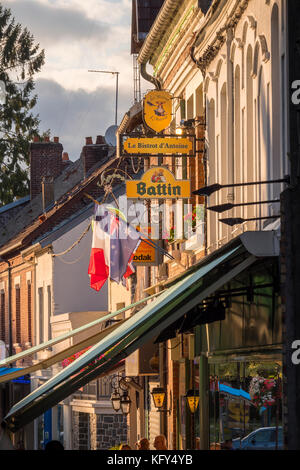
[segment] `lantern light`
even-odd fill
[[[153,399],[155,407],[159,410],[162,409],[163,405],[164,405],[165,397],[166,394],[164,389],[159,387],[155,387],[157,388],[153,388],[152,392],[151,392]]]
[[[120,404],[122,412],[124,415],[128,415],[130,411],[131,404],[131,400],[129,396],[127,391],[124,391],[123,395],[121,398]]]
[[[177,127],[175,131],[176,135],[180,136],[183,135],[183,129],[181,127]]]
[[[111,400],[113,409],[117,412],[120,410],[121,404],[121,398],[119,392],[115,390],[111,395]]]
[[[196,411],[198,407],[199,401],[199,392],[195,390],[189,390],[186,395],[187,400],[189,407],[191,413],[194,414]]]

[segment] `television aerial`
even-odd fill
[[[116,125],[112,125],[106,130],[105,135],[105,140],[107,144],[111,146],[116,147],[116,133],[118,129],[118,126]]]

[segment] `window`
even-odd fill
[[[51,321],[50,323],[51,315],[51,310],[52,312],[51,305],[51,286],[47,286],[47,291],[48,309],[48,340],[52,339],[51,338]]]
[[[5,295],[4,291],[1,291],[0,294],[0,323],[1,321],[0,330],[0,339],[5,342]]]
[[[39,330],[38,328],[39,334],[39,343],[42,343],[44,338],[44,304],[43,293],[43,289],[42,287],[38,289],[38,293],[39,313]]]
[[[21,323],[20,296],[20,287],[18,284],[15,288],[16,309],[16,343],[21,343]]]
[[[28,323],[28,342],[31,343],[32,343],[32,301],[31,288],[31,284],[29,281],[27,284],[27,305]]]

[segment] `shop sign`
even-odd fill
[[[142,240],[133,256],[133,264],[142,266],[157,265],[157,253],[155,247]],[[151,238],[151,231],[152,233],[151,227],[136,227],[138,231],[145,234],[147,238]]]
[[[167,169],[163,167],[153,167],[144,174],[141,180],[126,180],[126,192],[127,198],[136,199],[138,198],[143,199],[177,199],[184,198],[186,199],[191,197],[191,185],[189,180],[176,180],[173,174]]]
[[[153,137],[147,137],[139,136],[137,137],[122,135],[122,152],[126,154],[143,156],[166,155],[194,156],[194,139],[192,136],[188,137],[175,136]]]
[[[152,90],[145,95],[143,109],[143,118],[146,125],[151,129],[158,133],[165,129],[169,127],[172,120],[172,102],[173,96],[169,92],[161,90]]]

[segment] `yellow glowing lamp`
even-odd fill
[[[156,387],[158,388],[154,388],[151,393],[153,398],[154,404],[157,409],[161,409],[163,407],[165,399],[165,394],[166,396],[165,390],[162,388]]]
[[[177,129],[176,127],[175,134],[180,136],[183,135],[183,129],[180,127],[178,127]]]
[[[189,390],[186,396],[190,411],[193,415],[195,413],[198,407],[199,401],[199,392],[195,390]]]

